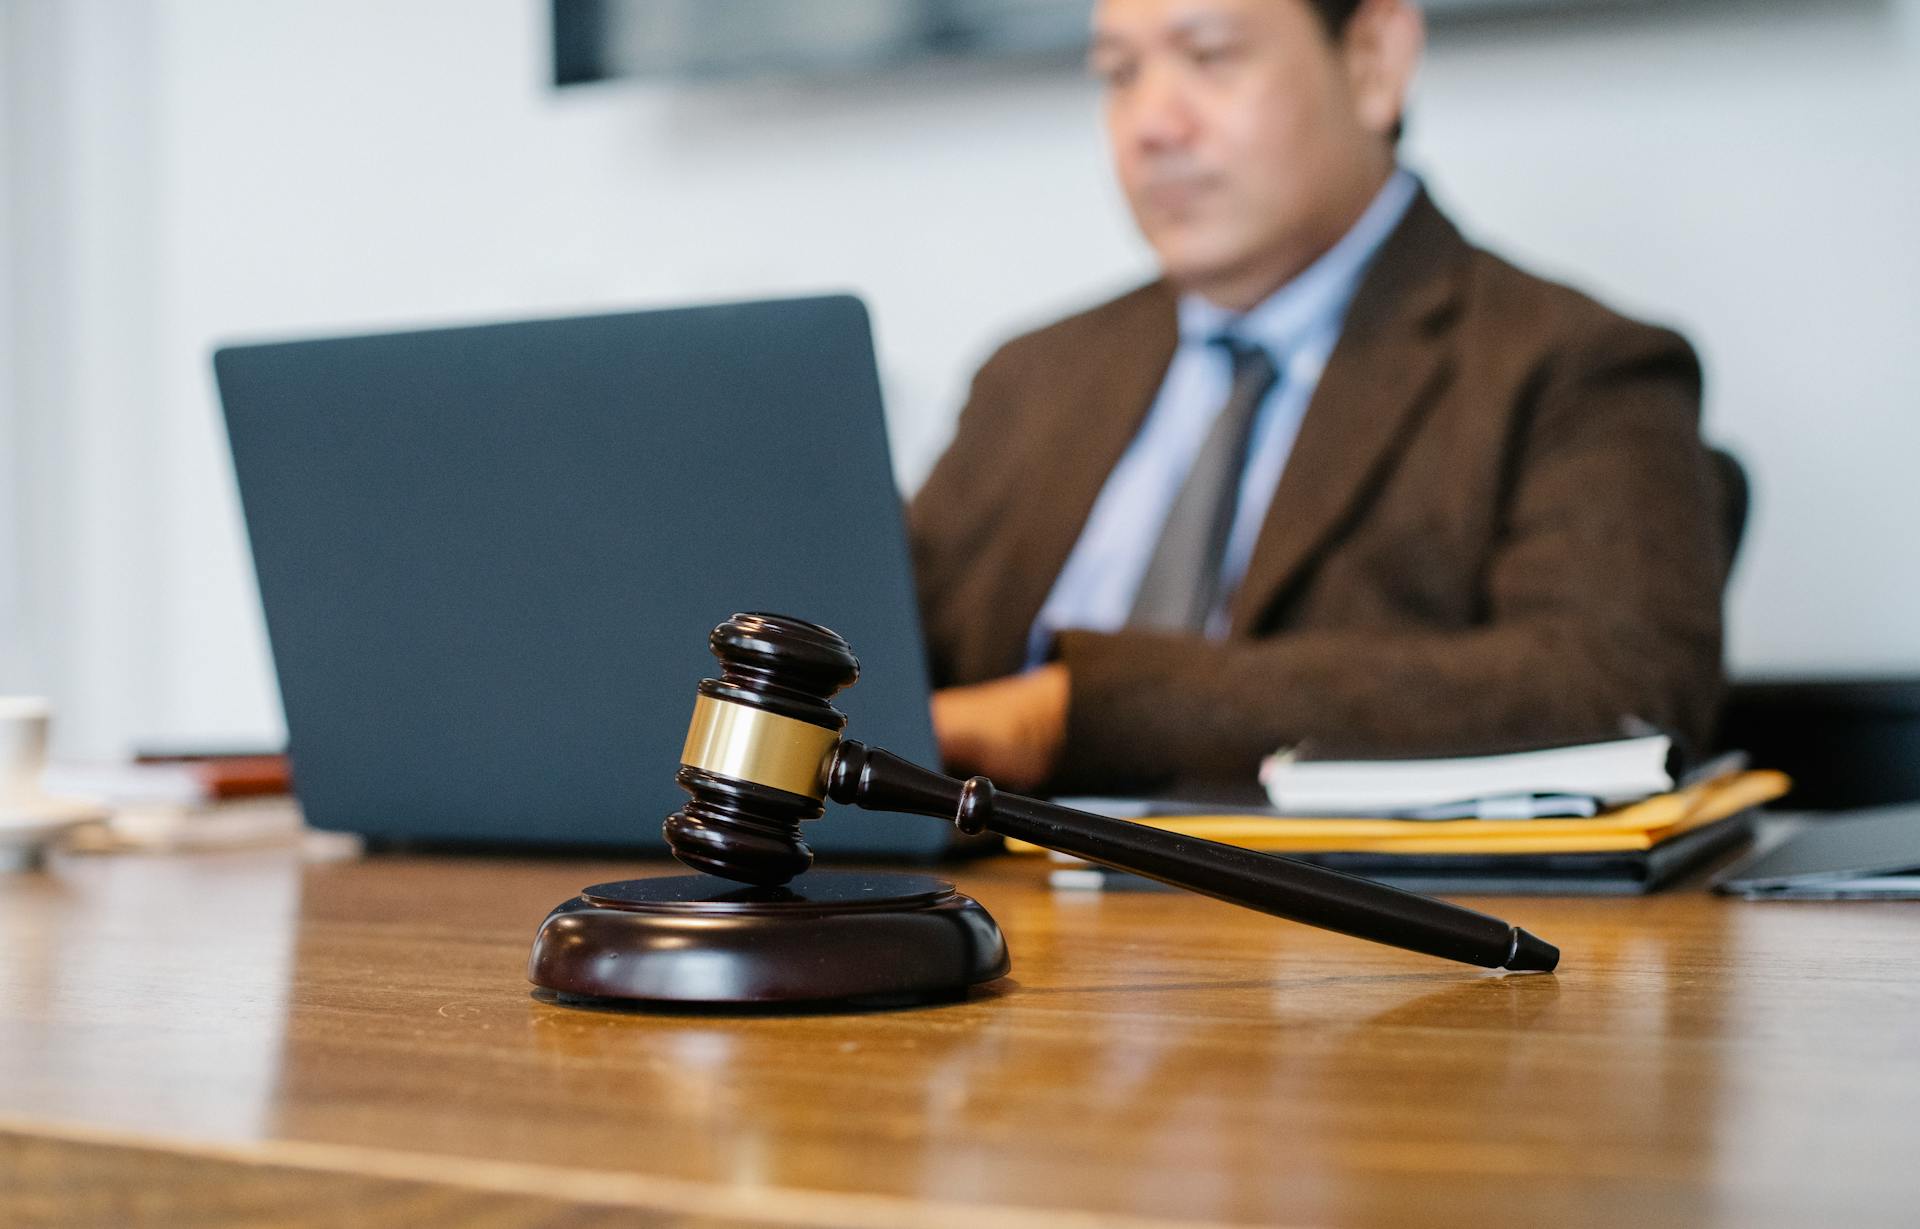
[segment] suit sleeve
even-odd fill
[[[907,507],[907,524],[917,592],[927,643],[930,673],[935,687],[949,684],[952,675],[947,624],[953,588],[960,583],[965,563],[993,531],[1001,510],[992,490],[1000,465],[995,442],[1003,438],[1006,419],[1012,411],[1008,396],[1008,370],[1018,362],[1012,343],[992,355],[976,374],[958,420],[953,438]]]
[[[1504,521],[1486,571],[1486,619],[1460,632],[1305,630],[1269,638],[1219,641],[1151,632],[1063,633],[1057,647],[1073,678],[1068,735],[1057,788],[1151,788],[1186,779],[1251,780],[1263,754],[1305,741],[1337,753],[1443,754],[1476,747],[1612,736],[1624,716],[1637,716],[1697,741],[1710,731],[1720,686],[1720,601],[1727,559],[1713,473],[1698,432],[1701,375],[1693,353],[1679,336],[1622,321],[1544,372],[1514,454]]]

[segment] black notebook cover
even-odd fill
[[[1639,895],[1659,889],[1745,842],[1751,829],[1751,813],[1744,813],[1698,827],[1646,850],[1587,853],[1458,855],[1353,853],[1305,855],[1303,859],[1416,892],[1537,895]]]
[[[1622,896],[1654,892],[1744,843],[1750,832],[1752,811],[1698,827],[1647,850],[1541,854],[1383,854],[1374,852],[1290,854],[1284,856],[1368,878],[1394,887],[1425,894]],[[1102,878],[1101,887],[1118,889],[1154,886],[1152,882],[1123,872],[1094,869]]]

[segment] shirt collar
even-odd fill
[[[1305,270],[1246,313],[1234,313],[1190,292],[1179,297],[1177,312],[1181,343],[1205,345],[1225,331],[1262,345],[1279,361],[1294,353],[1319,328],[1337,325],[1374,256],[1403,218],[1419,191],[1419,179],[1403,168],[1397,168],[1349,232]]]

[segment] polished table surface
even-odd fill
[[[303,867],[290,853],[61,858],[45,872],[0,878],[0,1224],[564,1224],[986,1225],[1095,1223],[1713,1225],[1920,1224],[1920,905],[1746,904],[1692,894],[1625,900],[1515,898],[1474,902],[1563,946],[1559,974],[1502,976],[1328,935],[1181,893],[1051,894],[1040,861],[1007,857],[945,870],[1000,920],[1013,951],[1013,976],[960,1004],[867,1014],[726,1017],[585,1011],[541,1000],[523,979],[529,941],[546,910],[588,883],[635,873],[634,867],[581,861],[391,858]]]

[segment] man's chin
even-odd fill
[[[1181,291],[1191,290],[1204,293],[1204,288],[1231,278],[1242,262],[1218,250],[1195,244],[1157,246],[1155,250],[1162,275]]]

